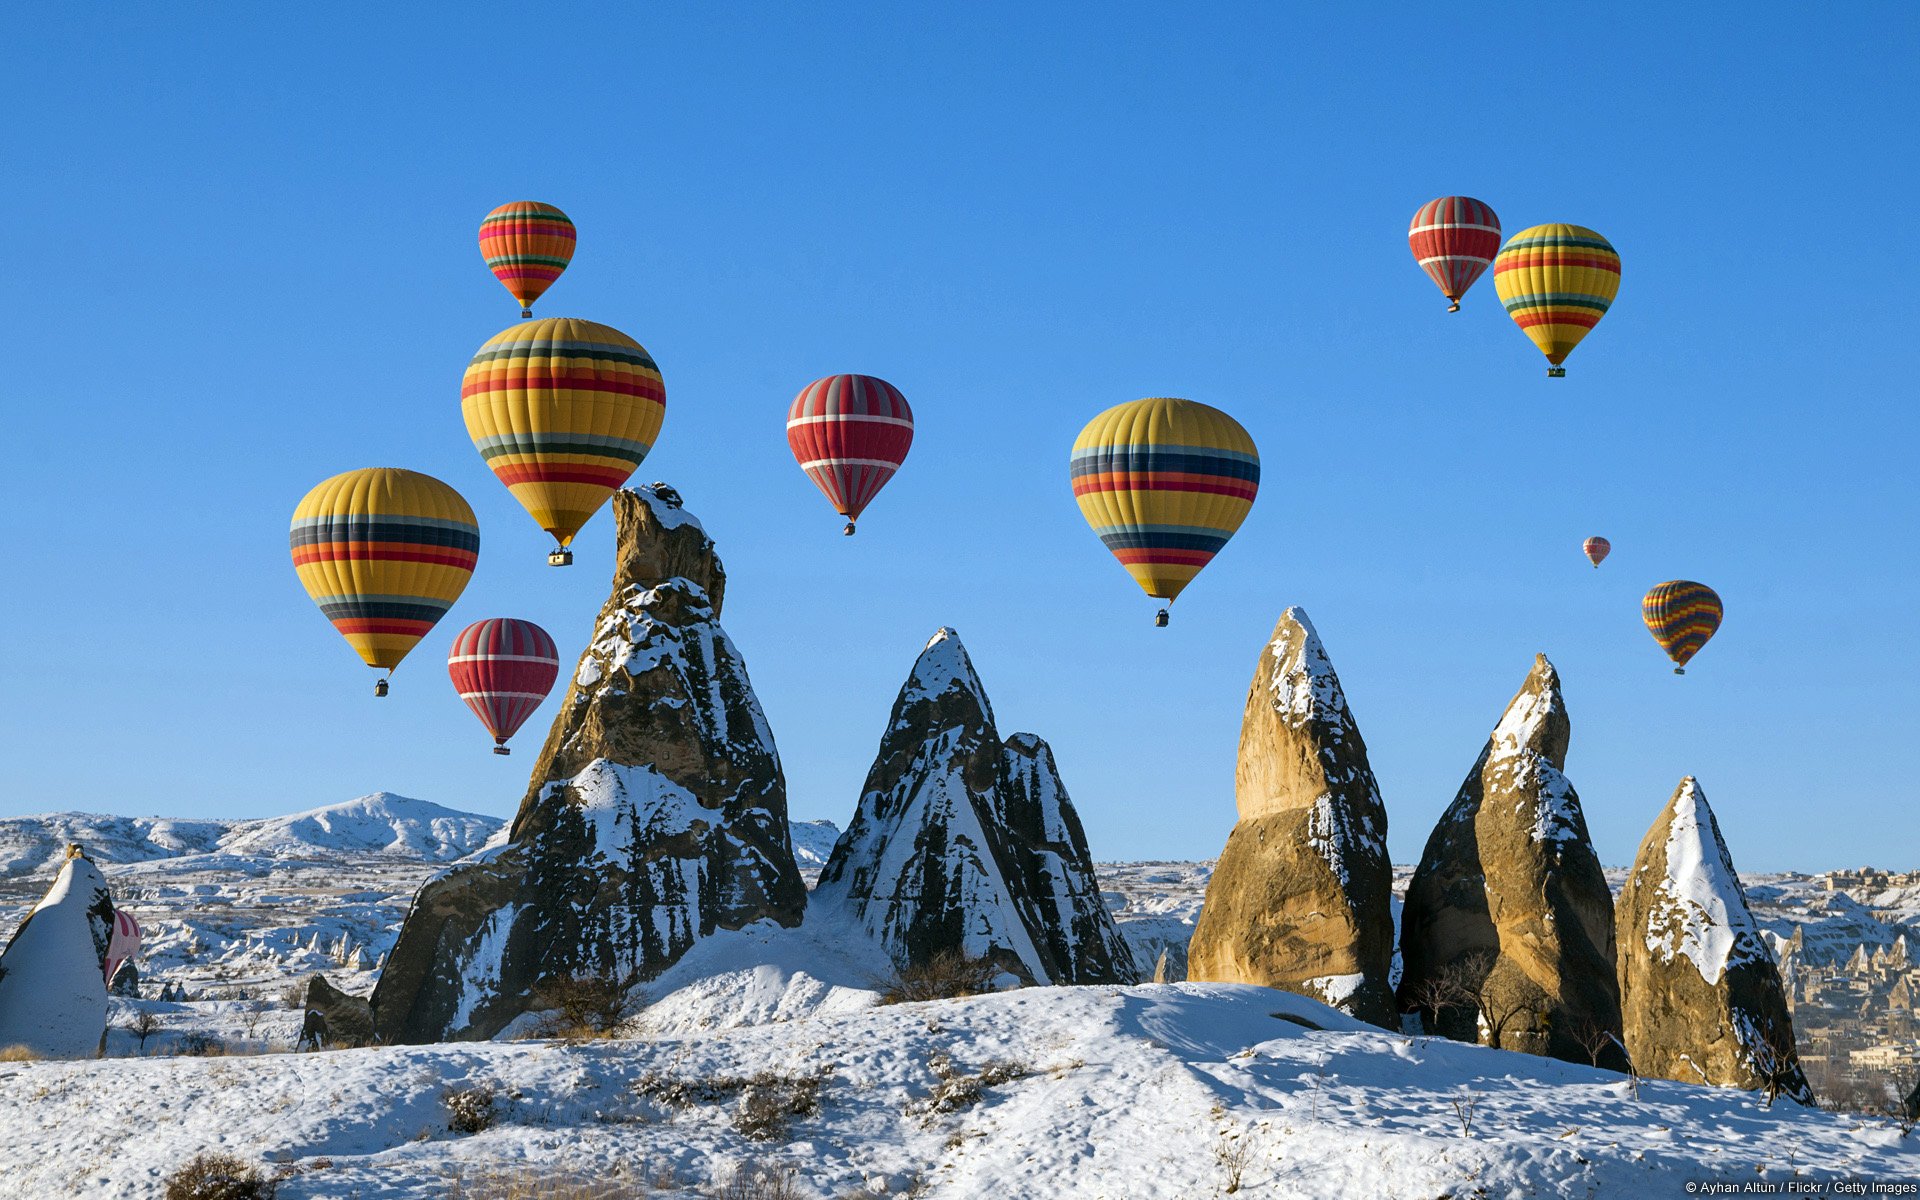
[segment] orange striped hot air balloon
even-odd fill
[[[1674,673],[1683,675],[1685,666],[1716,632],[1722,621],[1724,610],[1719,595],[1706,585],[1686,580],[1674,580],[1657,585],[1642,598],[1643,621],[1658,643],[1676,665]]]
[[[532,317],[531,306],[568,267],[575,248],[576,232],[572,221],[557,207],[533,201],[520,201],[501,205],[488,214],[479,228],[479,246],[488,267],[522,306],[522,318]]]
[[[1593,565],[1597,569],[1609,554],[1612,546],[1607,538],[1599,536],[1593,536],[1586,539],[1583,543],[1583,552]]]
[[[1600,233],[1577,225],[1549,224],[1531,227],[1516,234],[1496,256],[1493,265],[1495,288],[1510,317],[1550,361],[1549,377],[1565,376],[1564,360],[1609,309],[1616,296],[1621,278],[1621,257]]]

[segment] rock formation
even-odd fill
[[[1031,983],[1133,982],[1139,973],[1100,896],[1084,834],[1044,740],[1027,733],[1000,739],[983,687],[956,632],[943,628],[929,641],[900,692],[853,819],[835,846],[813,894],[813,907],[820,915],[845,914],[878,938],[897,963],[922,963],[949,949],[995,961],[1006,971]]]
[[[334,987],[319,973],[309,979],[305,1002],[305,1016],[301,1036],[302,1043],[313,1048],[352,1048],[372,1044],[374,1037],[372,1011],[367,998],[353,995]]]
[[[1794,1032],[1775,959],[1747,906],[1745,893],[1706,798],[1692,777],[1685,778],[1642,842],[1616,906],[1621,937],[1618,971],[1627,1047],[1638,1073],[1688,1082],[1759,1089],[1810,1104],[1814,1101],[1798,1062]]]
[[[71,845],[52,887],[22,922],[0,956],[0,1048],[22,1047],[37,1056],[52,1058],[90,1058],[100,1054],[106,1030],[108,998],[104,972],[113,924],[113,906],[105,879],[79,845]]]
[[[1259,984],[1303,994],[1380,1026],[1398,1027],[1390,974],[1393,951],[1392,870],[1386,845],[1387,815],[1362,740],[1330,662],[1305,612],[1289,607],[1260,656],[1244,710],[1236,773],[1238,820],[1211,877],[1188,952],[1186,979]]]
[[[432,880],[418,893],[372,997],[376,1033],[386,1042],[487,1038],[530,1007],[538,989],[583,976],[639,981],[656,976],[703,936],[768,918],[790,928],[801,920],[806,893],[789,844],[784,777],[774,742],[740,655],[719,624],[726,575],[710,538],[671,488],[659,484],[614,495],[619,554],[613,587],[532,775],[532,784],[505,838]]]
[[[1430,836],[1406,896],[1402,918],[1401,1010],[1419,1012],[1427,1029],[1460,1039],[1624,1070],[1619,995],[1615,973],[1613,902],[1574,790],[1563,771],[1571,731],[1556,672],[1544,656],[1537,656],[1531,673],[1499,722],[1455,798]]]

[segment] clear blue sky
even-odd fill
[[[1744,869],[1920,864],[1912,756],[1920,704],[1915,634],[1915,114],[1920,8],[1892,2],[1826,6],[1703,4],[1612,22],[1585,10],[1276,5],[900,5],[461,6],[10,7],[2,19],[6,424],[14,445],[0,483],[0,809],[264,816],[385,789],[504,816],[516,805],[558,693],[502,760],[444,678],[446,640],[483,615],[531,617],[576,655],[607,589],[612,522],[596,517],[567,572],[544,566],[545,538],[485,469],[461,426],[458,381],[472,350],[518,315],[473,245],[479,217],[511,198],[559,203],[582,231],[575,264],[540,307],[621,327],[657,356],[669,390],[666,428],[639,478],[672,481],[717,538],[731,576],[726,616],[780,742],[796,817],[847,818],[899,683],[936,626],[960,629],[1008,731],[1048,737],[1100,858],[1212,856],[1230,829],[1237,726],[1255,655],[1287,604],[1309,610],[1347,687],[1388,802],[1395,859],[1412,860],[1538,650],[1560,666],[1575,729],[1569,768],[1604,860],[1623,863],[1683,773],[1698,774]],[[1086,529],[1069,494],[1065,460],[1079,426],[1108,405],[1149,394],[1188,395],[1234,412],[1260,445],[1264,486],[1247,524],[1157,632],[1149,604]],[[290,510],[318,479],[368,464],[411,466],[457,486],[483,522],[481,564],[463,600],[398,673],[388,701],[300,590],[285,549]],[[1455,317],[1407,254],[1405,224],[1419,203],[1446,192],[1487,199],[1509,228],[1566,220],[1602,230],[1625,259],[1618,303],[1556,381],[1482,281]],[[782,415],[802,384],[836,370],[879,374],[903,388],[919,420],[913,455],[851,540],[786,452]],[[1728,604],[1722,633],[1678,680],[1638,622],[1641,591],[1674,576],[1710,582]],[[1598,573],[1577,549],[1594,532],[1617,547]]]

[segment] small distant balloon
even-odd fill
[[[887,381],[868,375],[842,374],[820,378],[801,390],[790,407],[786,428],[791,451],[801,468],[847,521],[843,533],[853,535],[858,517],[905,461],[914,436],[914,417],[902,393]]]
[[[1070,459],[1070,477],[1076,502],[1095,533],[1148,596],[1172,602],[1225,545],[1249,513],[1258,489],[1260,463],[1253,440],[1235,419],[1214,407],[1186,399],[1154,397],[1121,404],[1094,417],[1077,437]],[[1155,623],[1166,625],[1169,609],[1160,609]]]
[[[1584,540],[1583,551],[1596,570],[1611,552],[1611,544],[1608,539],[1600,536],[1592,536]]]
[[[1409,226],[1409,245],[1417,262],[1450,301],[1449,313],[1460,311],[1460,299],[1490,265],[1501,246],[1501,228],[1496,213],[1484,202],[1465,196],[1445,196],[1428,202],[1416,212]]]
[[[1643,621],[1657,642],[1675,664],[1675,674],[1685,674],[1684,667],[1718,630],[1724,614],[1722,601],[1712,589],[1699,582],[1676,580],[1659,584],[1647,593],[1642,602]]]
[[[1569,224],[1547,224],[1528,228],[1515,235],[1495,257],[1493,267],[1496,290],[1510,317],[1549,360],[1549,377],[1565,376],[1564,360],[1606,313],[1617,294],[1621,275],[1621,258],[1604,237],[1591,229]]]
[[[555,642],[545,630],[532,622],[514,618],[489,618],[469,625],[456,636],[448,656],[448,673],[457,692],[494,738],[496,755],[511,753],[505,744],[548,696],[558,674],[559,660]]]
[[[569,264],[576,244],[576,230],[571,220],[557,207],[533,201],[519,201],[498,206],[483,219],[479,231],[479,247],[487,266],[522,306],[521,317],[531,317],[531,306],[554,283]]]

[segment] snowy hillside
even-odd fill
[[[252,820],[187,819],[62,813],[0,818],[0,876],[52,871],[64,860],[66,844],[79,841],[102,866],[212,853],[273,858],[302,858],[380,855],[428,861],[449,861],[477,850],[503,822],[497,818],[455,811],[436,804],[383,792],[289,816]]]
[[[602,1043],[503,1042],[218,1058],[162,1058],[0,1065],[0,1158],[20,1195],[66,1195],[78,1180],[100,1200],[159,1197],[164,1176],[197,1151],[216,1145],[281,1173],[280,1200],[351,1197],[438,1200],[452,1175],[505,1163],[560,1166],[602,1180],[630,1170],[656,1182],[659,1200],[685,1197],[751,1163],[783,1172],[804,1197],[892,1196],[1184,1200],[1238,1190],[1248,1195],[1383,1198],[1679,1195],[1685,1179],[1920,1178],[1920,1142],[1885,1123],[1780,1105],[1767,1111],[1753,1094],[1651,1081],[1640,1086],[1603,1071],[1440,1040],[1390,1035],[1297,996],[1239,985],[1031,988],[984,997],[884,1007],[841,1007],[720,1033],[663,1033]],[[489,1095],[490,1128],[455,1133],[446,1097]]]

